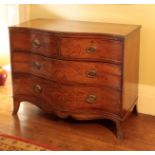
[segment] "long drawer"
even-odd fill
[[[11,46],[12,50],[17,51],[22,50],[20,51],[25,51],[29,53],[34,53],[39,54],[50,57],[56,57],[58,52],[57,51],[57,38],[55,34],[51,32],[51,33],[43,31],[40,31],[31,29],[17,28],[19,29],[15,29],[11,30],[10,36],[11,42]]]
[[[50,80],[57,81],[60,83],[75,83],[90,84],[96,86],[106,86],[118,89],[122,88],[121,87],[121,66],[107,63],[91,62],[87,62],[69,61],[53,59],[33,54],[29,54],[25,52],[13,52],[12,56],[13,62],[12,60],[13,72],[28,73],[42,77]]]
[[[40,100],[44,101],[47,105],[47,107],[51,108],[53,107],[57,109],[62,109],[65,111],[71,111],[75,110],[76,111],[81,110],[79,111],[86,110],[97,110],[110,112],[115,114],[119,113],[120,105],[120,92],[116,90],[110,88],[102,87],[104,88],[99,88],[88,86],[79,86],[81,85],[76,86],[66,85],[60,84],[46,80],[30,75],[23,74],[21,74],[16,74],[13,79],[14,85],[14,96],[19,95],[31,96],[35,97],[39,100]]]
[[[77,38],[79,37],[62,37],[61,40],[60,49],[61,56],[67,58],[83,59],[98,60],[98,61],[102,60],[110,62],[122,63],[122,55],[123,45],[123,41],[115,40],[110,40],[101,38],[91,37]]]

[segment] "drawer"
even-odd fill
[[[112,62],[121,62],[122,60],[122,54],[123,42],[118,40],[111,40],[99,38],[79,38],[63,37],[65,38],[61,38],[61,56],[67,58],[87,59],[98,60],[102,60]]]
[[[33,54],[29,54],[21,52],[14,52],[12,57],[13,59],[12,63],[13,67],[13,72],[17,72],[30,73],[50,80],[57,81],[60,83],[73,83],[73,84],[77,83],[86,84],[90,84],[96,86],[106,86],[118,89],[122,88],[121,87],[121,67],[120,65],[110,64],[109,63],[85,62],[71,61],[59,60],[48,58],[41,56]]]
[[[81,111],[97,110],[110,112],[115,114],[119,113],[120,107],[120,92],[116,90],[104,87],[103,88],[87,86],[82,86],[78,85],[78,86],[65,85],[61,84],[61,85],[54,82],[53,82],[32,76],[23,74],[24,75],[16,74],[18,75],[14,75],[13,82],[14,80],[14,95],[21,95],[28,96],[37,97],[38,101],[42,101],[48,105],[49,109],[54,107],[54,108],[58,110],[69,111]],[[22,85],[22,90],[21,88]]]
[[[54,33],[50,33],[39,31],[19,28],[17,29],[12,29],[10,30],[10,34],[11,46],[13,51],[22,51],[31,52],[43,55],[50,57],[54,57],[57,56],[57,39]]]

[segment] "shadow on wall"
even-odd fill
[[[62,17],[56,13],[54,13],[54,12],[50,10],[45,8],[45,7],[41,5],[37,5],[33,4],[31,6],[32,11],[31,9],[31,13],[30,17],[31,19],[42,18],[58,19],[63,19],[63,17]],[[38,10],[41,10],[41,13],[38,13]]]
[[[104,5],[98,4],[100,5],[91,4],[87,5],[83,4],[79,5],[74,4],[66,5],[33,5],[32,3],[31,8],[31,17],[32,19],[39,18],[44,18],[61,19],[75,20],[86,21],[91,21],[102,22],[106,21],[106,22],[111,20],[116,23],[119,23],[116,18],[115,18],[111,16],[111,18],[108,17],[107,19],[106,15],[110,12],[108,10],[108,12],[102,8],[108,6],[116,8],[118,6],[116,5]],[[123,18],[125,18],[125,12],[122,17]],[[117,12],[115,11],[116,16],[117,16]],[[123,10],[125,11],[123,7]]]
[[[148,13],[151,14],[151,9],[148,8],[144,9],[143,5],[139,5],[137,8],[137,5],[127,4],[129,5],[113,4],[81,4],[75,5],[77,4],[63,5],[46,5],[48,4],[40,5],[33,5],[32,3],[31,8],[31,16],[33,19],[36,18],[52,18],[65,19],[76,20],[89,21],[108,22],[120,23],[121,20],[121,23],[132,24],[139,24],[139,19],[138,21],[136,17],[137,16],[139,16],[141,19],[144,14],[144,19]],[[143,13],[143,15],[142,16],[141,13],[142,11]],[[135,15],[136,14],[137,14],[136,16]]]

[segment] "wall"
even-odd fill
[[[10,53],[9,38],[8,27],[12,25],[18,24],[19,22],[19,5],[17,4],[8,4],[10,5],[6,4],[1,4],[0,7],[0,65],[8,65],[10,62]]]
[[[10,50],[9,43],[8,26],[19,24],[17,23],[22,22],[29,20],[30,12],[30,5],[26,5],[22,4],[21,5],[17,4],[0,4],[0,37],[0,65],[8,65],[10,62]]]
[[[3,64],[9,63],[9,53],[8,40],[7,25],[7,6],[3,4],[0,4],[0,65],[5,65]]]
[[[139,104],[138,108],[140,112],[148,114],[155,115],[155,69],[152,68],[155,66],[155,43],[154,39],[155,33],[155,19],[154,21],[155,13],[155,5],[31,5],[31,9],[30,16],[32,18],[58,18],[74,20],[91,21],[107,22],[118,23],[137,24],[142,25],[141,33],[140,56],[140,62],[139,67],[140,65],[139,80]]]
[[[28,4],[20,4],[19,7],[19,19],[20,23],[23,22],[28,21],[30,18],[30,5]]]

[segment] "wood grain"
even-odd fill
[[[140,41],[139,38],[140,34],[140,30],[134,31],[131,35],[126,38],[124,48],[125,49],[123,61],[124,61],[123,66],[123,83],[122,87],[123,91],[122,98],[122,109],[125,114],[130,108],[131,111],[135,104],[137,104],[138,94],[138,86],[139,68],[139,45]],[[132,59],[132,63],[130,63],[131,61]]]
[[[101,87],[102,86],[106,86],[114,88],[120,90],[121,86],[121,66],[112,64],[104,63],[87,62],[69,61],[60,60],[47,58],[45,57],[33,54],[29,54],[26,52],[13,52],[12,56],[12,60],[13,60],[12,66],[14,69],[14,73],[19,73],[17,72],[24,73],[29,73],[50,80],[56,81],[60,83],[81,84],[87,84],[92,85],[96,87],[97,86]],[[93,76],[89,76],[93,70],[96,74]],[[36,63],[38,64],[33,64]]]
[[[11,46],[12,50],[17,51],[25,51],[29,53],[34,53],[44,55],[50,57],[56,57],[57,55],[57,38],[54,33],[49,33],[42,31],[31,30],[19,28],[20,29],[10,29],[10,36]],[[39,45],[33,45],[35,40],[37,40],[38,44]]]
[[[86,33],[100,34],[104,34],[112,36],[119,36],[124,37],[129,34],[134,30],[141,27],[140,26],[140,25],[119,24],[111,23],[92,22],[80,21],[73,21],[48,19],[33,19],[35,20],[28,21],[15,26],[13,27],[19,27],[42,30],[49,31],[69,33],[83,33],[88,34]]]
[[[119,114],[120,94],[119,92],[109,88],[109,89],[105,87],[101,88],[88,86],[86,87],[78,85],[74,86],[68,85],[64,85],[41,79],[34,76],[32,76],[28,74],[17,74],[13,76],[14,88],[14,97],[21,95],[25,96],[25,101],[29,101],[29,96],[36,98],[35,102],[37,105],[41,105],[41,107],[45,106],[47,112],[51,112],[55,109],[59,111],[64,111],[68,112],[68,114],[72,112],[77,112],[82,113],[86,116],[86,111],[90,113],[98,113],[95,111],[106,111],[115,114]],[[87,102],[87,97],[88,99],[89,95],[94,95],[96,96],[96,100],[92,103]],[[36,92],[35,89],[36,84],[40,86],[41,90],[40,92]],[[22,86],[23,89],[21,89],[21,84]],[[46,106],[44,105],[47,104]]]
[[[116,61],[121,62],[122,60],[122,54],[123,46],[123,42],[114,40],[107,40],[100,38],[95,38],[92,36],[88,38],[78,38],[70,37],[68,34],[68,37],[62,37],[60,40],[61,56],[67,58],[85,58],[101,60],[111,61]],[[96,50],[94,52],[88,51],[89,48],[95,48]]]

